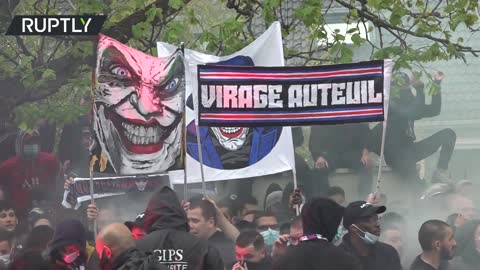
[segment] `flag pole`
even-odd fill
[[[91,170],[89,170],[90,182],[90,188],[91,204],[95,204],[94,196],[94,192],[93,175],[93,171]],[[93,221],[93,229],[94,235],[96,238],[97,234],[97,221],[95,218]],[[97,210],[98,212],[98,209]]]
[[[201,180],[202,186],[202,190],[204,197],[206,194],[206,187],[204,171],[203,154],[200,136],[199,118],[198,111],[198,102],[199,98],[198,95],[196,101],[195,99],[195,95],[193,95],[194,105],[194,110],[196,115],[195,118],[196,139],[197,143],[199,157]],[[198,73],[198,69],[195,69],[197,74]],[[194,89],[193,91],[198,91],[198,89]]]
[[[295,164],[293,164],[292,173],[293,173],[293,177],[294,191],[296,190],[298,186],[297,181],[297,176],[296,171]],[[299,216],[300,213],[299,206],[297,203],[295,206],[296,216]]]
[[[378,168],[377,180],[376,182],[375,193],[378,193],[380,189],[382,181],[382,170],[384,158],[385,141],[388,122],[389,103],[390,99],[390,93],[392,74],[393,64],[391,59],[385,59],[384,62],[384,116],[382,133],[380,153]]]
[[[184,153],[183,163],[184,167],[184,176],[183,197],[186,202],[187,200],[187,146],[187,140],[186,121],[185,113],[184,115],[183,137]]]
[[[186,125],[187,127],[186,118],[186,112],[183,113],[183,145],[184,149],[183,153],[184,155],[183,159],[184,171],[184,179],[183,194],[183,198],[186,202],[187,200],[187,191],[188,193],[187,184],[188,180],[187,179],[187,134]],[[181,42],[180,47],[181,52],[183,57],[185,56],[184,51],[185,47],[183,42]],[[185,103],[184,106],[185,111],[187,107]],[[186,98],[185,96],[185,101],[183,102],[186,102]]]
[[[202,183],[202,187],[203,195],[207,194],[206,193],[206,186],[204,174],[204,169],[203,156],[201,144],[200,133],[200,129],[197,120],[197,123],[195,123],[196,130],[197,144],[199,156],[200,170]]]
[[[386,133],[387,125],[387,121],[385,116],[385,119],[382,124],[383,124],[382,135],[381,141],[380,158],[379,156],[378,171],[376,185],[375,189],[375,193],[377,193],[379,192],[382,180],[382,171],[384,156],[384,150]],[[388,111],[385,113],[388,114]]]
[[[293,155],[293,162],[292,171],[293,177],[294,191],[298,188],[298,184],[297,177],[295,159]],[[292,142],[292,154],[295,155],[295,146],[293,143],[293,133],[291,134]],[[295,205],[296,216],[298,216],[300,214],[299,205]],[[303,129],[302,131],[302,137],[303,135]],[[291,128],[290,131],[292,130]]]

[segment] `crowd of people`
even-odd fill
[[[136,269],[274,270],[307,269],[398,270],[402,269],[471,270],[480,268],[480,219],[476,206],[476,183],[452,179],[447,171],[457,137],[452,129],[444,129],[421,141],[415,140],[414,121],[438,115],[441,108],[441,91],[432,97],[432,104],[426,104],[423,83],[402,73],[397,73],[392,86],[393,94],[390,105],[384,152],[387,164],[405,181],[411,183],[411,194],[406,194],[404,203],[410,211],[391,211],[387,194],[372,193],[372,169],[371,152],[380,154],[382,123],[370,130],[368,124],[357,124],[311,127],[308,137],[300,128],[294,128],[294,144],[299,147],[307,145],[308,153],[297,151],[296,158],[299,186],[273,184],[267,189],[262,204],[253,196],[246,183],[240,189],[234,180],[227,196],[214,198],[200,194],[180,198],[176,191],[166,186],[152,194],[144,193],[101,199],[76,211],[63,209],[60,205],[64,189],[70,189],[74,176],[85,176],[88,171],[88,145],[90,134],[86,117],[63,128],[58,150],[54,152],[55,127],[43,121],[35,131],[3,132],[0,143],[2,153],[0,167],[0,269],[28,270],[33,269],[85,270]],[[349,168],[358,174],[359,188],[355,198],[347,198],[342,188],[330,185],[329,177],[338,168]],[[416,168],[417,162],[429,156],[440,149],[438,164],[431,180],[421,179]],[[442,73],[434,75],[434,83],[439,86],[444,77]],[[131,202],[135,202],[136,208],[129,207]]]

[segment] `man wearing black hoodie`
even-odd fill
[[[77,220],[71,219],[67,219],[56,226],[52,242],[49,245],[47,252],[51,270],[84,270],[89,256],[87,246],[86,232],[82,224]]]
[[[447,170],[454,148],[456,141],[456,134],[453,130],[448,128],[437,132],[431,136],[420,141],[416,141],[414,126],[414,122],[421,119],[438,116],[441,111],[442,95],[440,90],[432,96],[431,104],[425,104],[424,83],[414,78],[410,79],[408,75],[399,71],[394,77],[392,85],[393,96],[390,100],[384,151],[386,161],[389,166],[402,177],[408,180],[415,181],[412,183],[418,183],[419,179],[416,167],[417,162],[428,157],[440,149],[439,159],[432,180],[436,182],[449,182],[450,180]],[[378,124],[372,131],[374,140],[376,145],[372,147],[377,154],[380,154],[380,144],[382,132],[382,124]],[[434,77],[434,84],[439,89],[444,76],[443,72],[438,72]],[[412,88],[415,88],[416,96],[412,92]]]
[[[332,200],[324,198],[316,198],[304,205],[302,211],[302,217],[304,236],[300,238],[298,246],[289,247],[285,255],[274,262],[274,270],[295,270],[299,269],[306,270],[319,270],[323,269],[346,270],[357,270],[361,269],[359,263],[350,255],[341,249],[335,246],[331,242],[336,234],[341,221],[344,209]]]
[[[137,247],[141,250],[147,252],[151,252],[157,257],[159,262],[166,265],[171,269],[180,270],[224,270],[224,265],[219,253],[216,249],[208,245],[206,241],[195,237],[189,233],[189,227],[185,212],[180,203],[174,191],[170,187],[165,187],[153,194],[145,212],[145,221],[143,226],[148,235],[137,241]]]

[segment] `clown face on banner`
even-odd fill
[[[163,172],[173,168],[181,167],[179,160],[181,149],[185,88],[183,55],[180,49],[168,57],[156,57],[145,54],[106,36],[100,36],[97,51],[97,59],[95,72],[94,97],[94,128],[96,140],[96,144],[92,152],[92,161],[95,171],[122,174],[135,174]]]

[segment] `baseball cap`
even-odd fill
[[[359,220],[376,214],[383,214],[386,210],[386,206],[375,206],[364,201],[357,201],[349,204],[346,208],[344,212],[344,216],[343,223],[344,227],[347,228]]]
[[[134,221],[128,221],[124,223],[131,231],[134,226],[137,227],[143,227],[143,225],[145,218],[145,213],[142,213],[138,215]]]

